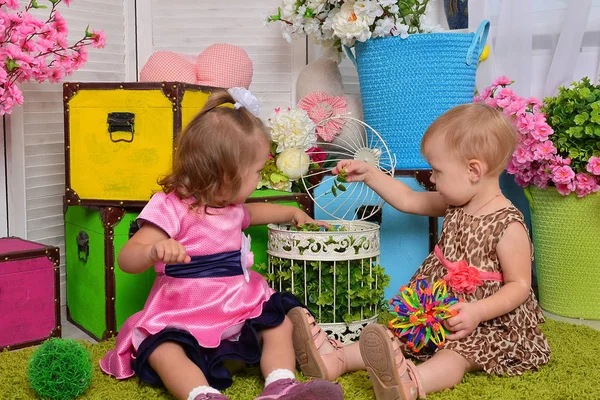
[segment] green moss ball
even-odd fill
[[[27,374],[31,386],[41,398],[53,400],[69,400],[74,399],[85,391],[91,383],[92,373],[91,355],[82,344],[70,339],[53,338],[45,342],[34,351],[29,360]]]

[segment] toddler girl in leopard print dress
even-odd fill
[[[512,125],[499,111],[482,104],[468,104],[453,108],[435,120],[425,133],[421,145],[422,153],[432,167],[431,181],[436,185],[436,192],[418,192],[367,164],[356,160],[342,160],[332,172],[336,175],[343,167],[348,176],[347,181],[363,181],[391,205],[402,212],[431,216],[444,216],[444,223],[440,238],[434,250],[424,261],[411,280],[422,278],[431,283],[444,278],[452,296],[464,300],[451,307],[458,313],[444,322],[450,333],[442,346],[434,351],[414,352],[382,325],[372,324],[363,329],[358,345],[363,362],[370,375],[377,400],[425,398],[426,394],[450,388],[459,383],[466,372],[479,370],[498,375],[519,375],[526,371],[534,371],[550,360],[550,347],[538,325],[545,320],[531,288],[532,247],[522,214],[501,193],[499,179],[518,143],[518,136]],[[336,375],[345,371],[344,356],[351,357],[355,344],[343,348],[320,339],[317,346],[309,344],[302,351],[309,354],[321,353],[327,363],[322,363],[324,369],[337,369]],[[315,340],[322,336],[313,322],[312,331]],[[423,361],[417,367],[404,355]],[[331,377],[330,370],[314,376]],[[354,359],[352,369],[361,369]],[[338,356],[337,364],[332,361],[334,353]]]

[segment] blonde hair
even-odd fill
[[[177,137],[175,144],[176,148],[173,159],[172,172],[158,181],[165,193],[175,192],[182,199],[194,198],[193,207],[200,205],[216,205],[219,196],[229,196],[226,200],[232,200],[241,188],[244,169],[250,166],[256,159],[260,142],[269,144],[269,136],[262,121],[243,107],[236,109],[230,106],[236,102],[226,90],[212,92],[203,108]]]
[[[466,160],[477,159],[486,163],[488,168],[487,175],[499,175],[506,167],[518,144],[518,133],[509,120],[499,111],[487,105],[478,103],[460,105],[451,109],[439,117],[429,126],[424,135],[421,144],[421,153],[424,154],[427,143],[435,138],[443,138],[447,149],[453,154]]]

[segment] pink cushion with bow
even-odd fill
[[[244,87],[248,89],[252,80],[253,70],[253,64],[246,52],[239,47],[233,45],[220,43],[211,45],[207,48],[198,56],[195,67],[197,84],[202,85],[225,88],[238,87]]]
[[[153,82],[170,81],[183,82],[192,84],[196,84],[196,75],[193,63],[183,55],[167,51],[157,51],[159,52],[153,53],[140,71],[140,82]]]
[[[251,83],[253,74],[253,64],[246,52],[242,48],[229,44],[213,44],[196,57],[167,51],[159,51],[152,54],[140,72],[140,81],[149,82],[176,81],[207,86],[224,88],[241,87],[248,89]]]

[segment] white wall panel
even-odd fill
[[[65,278],[64,267],[65,253],[63,201],[65,186],[63,108],[61,84],[40,83],[23,83],[22,88],[25,100],[23,107],[15,108],[8,120],[10,125],[8,158],[10,203],[9,208],[9,234],[60,247],[61,267],[61,303],[65,305]],[[70,7],[60,4],[58,9],[68,23],[70,44],[82,37],[87,26],[95,30],[104,30],[107,37],[107,43],[105,49],[94,49],[88,46],[89,54],[87,63],[64,81],[125,81],[127,77],[126,49],[131,42],[126,35],[126,3],[133,4],[133,0],[72,0]],[[35,14],[41,18],[47,15],[47,10],[35,10]]]

